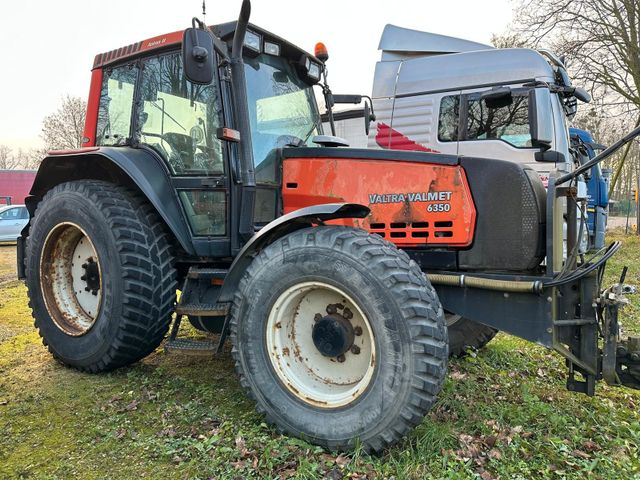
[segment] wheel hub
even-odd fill
[[[334,314],[330,314],[322,317],[314,324],[312,332],[312,338],[315,346],[324,357],[337,357],[347,352],[351,347],[355,336],[353,327],[349,321],[342,316]]]
[[[91,291],[92,295],[97,295],[98,291],[100,288],[100,277],[98,265],[94,260],[93,257],[87,259],[86,263],[82,264],[82,268],[85,270],[85,274],[80,279],[86,283],[85,291]]]

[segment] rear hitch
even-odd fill
[[[626,340],[621,340],[621,330],[618,318],[619,309],[630,303],[624,294],[633,294],[637,291],[634,286],[624,284],[628,267],[624,267],[619,282],[603,292],[598,300],[598,309],[602,323],[602,333],[604,340],[602,355],[602,376],[608,385],[625,386],[636,389],[640,389],[640,336],[629,336]]]
[[[636,389],[640,389],[640,336],[629,336],[626,340],[619,343],[617,348],[616,369],[616,373],[619,380],[619,384]]]

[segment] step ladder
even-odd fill
[[[184,282],[180,299],[175,309],[176,317],[169,338],[166,342],[164,348],[167,353],[181,353],[196,356],[209,356],[222,352],[227,335],[229,304],[216,302],[228,270],[223,269],[190,267]],[[224,317],[222,330],[218,342],[177,337],[181,322],[184,317]]]

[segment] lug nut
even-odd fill
[[[351,352],[356,355],[358,355],[359,354],[361,350],[359,349],[361,348],[356,345],[353,345],[351,348]]]
[[[350,309],[346,308],[345,308],[343,312],[343,317],[348,320],[350,320],[352,317],[353,319],[353,314]]]
[[[84,275],[79,278],[83,281],[86,281],[86,275]]]
[[[362,327],[358,326],[354,327],[354,334],[357,336],[361,336],[363,332]]]
[[[88,292],[90,291],[90,288],[89,287],[85,287],[85,289],[84,290]]]
[[[342,354],[337,357],[337,361],[340,363],[343,363],[345,361],[345,357],[344,354]]]
[[[80,266],[84,269],[86,269],[88,267],[87,263],[84,263]]]
[[[318,321],[322,319],[322,315],[320,313],[316,313],[313,320]]]
[[[336,305],[332,304],[328,304],[326,308],[326,312],[329,314],[335,314],[337,311]]]
[[[98,291],[97,290],[93,290],[92,293],[94,296],[97,296]]]

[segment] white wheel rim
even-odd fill
[[[295,397],[313,406],[324,408],[335,408],[351,403],[365,392],[370,383],[374,373],[376,364],[376,351],[373,331],[366,316],[355,301],[348,295],[338,288],[321,282],[304,282],[291,287],[280,295],[271,309],[267,322],[266,343],[271,363],[280,380]],[[314,344],[312,333],[317,314],[326,315],[328,305],[343,305],[335,310],[343,313],[347,308],[353,315],[349,322],[356,333],[353,338],[353,347],[345,352],[341,361],[336,357],[325,357]]]
[[[99,314],[101,302],[102,284],[100,262],[94,246],[86,232],[76,224],[65,222],[55,226],[49,233],[44,243],[40,261],[40,286],[47,310],[54,323],[65,333],[72,336],[80,336],[86,334],[93,326]]]

